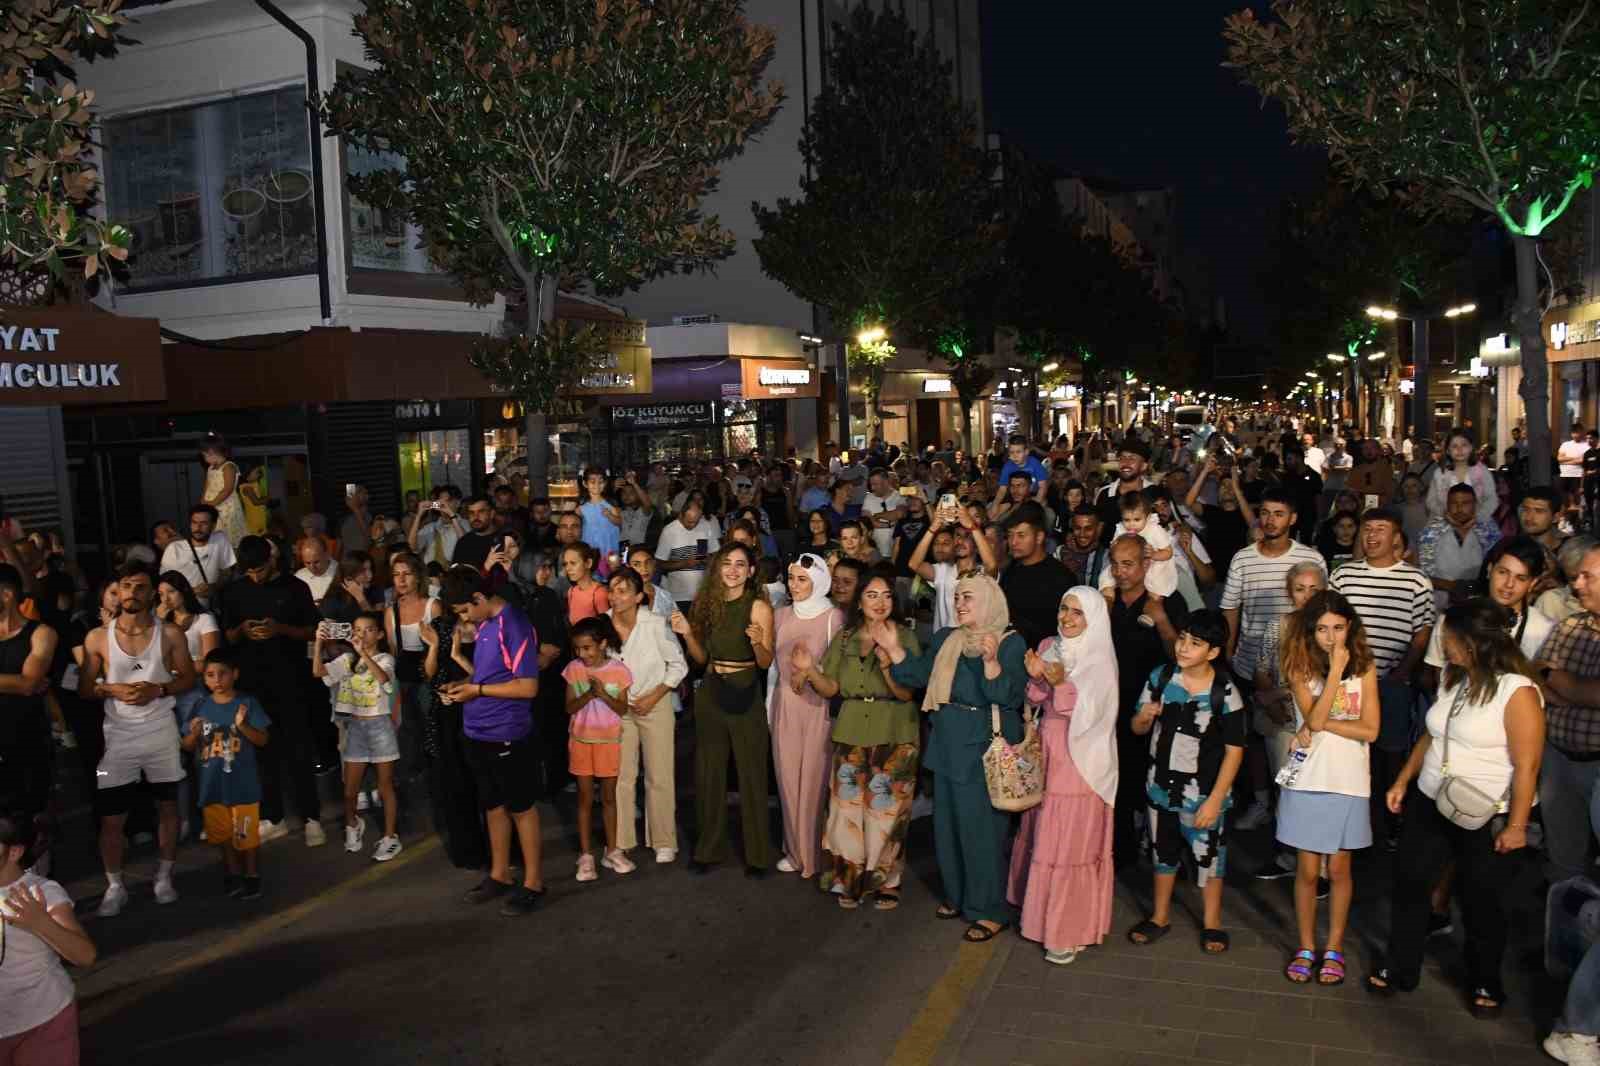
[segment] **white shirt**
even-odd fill
[[[935,593],[933,603],[933,633],[956,625],[953,600],[959,573],[956,563],[944,562],[933,564],[934,572],[933,587]]]
[[[1459,537],[1455,527],[1441,520],[1445,526],[1436,539],[1432,561],[1426,573],[1429,578],[1454,581],[1463,580],[1475,580],[1482,566],[1486,552],[1476,528],[1469,529],[1465,537]],[[1436,612],[1442,613],[1450,604],[1449,592],[1436,589],[1434,593]]]
[[[209,612],[202,612],[194,617],[185,633],[190,656],[198,671],[203,672],[202,640],[207,634],[220,632],[219,627],[214,617]]]
[[[462,533],[460,518],[451,521],[441,514],[432,522],[420,526],[417,533],[417,554],[425,563],[436,561],[448,567],[458,540]]]
[[[1306,467],[1317,473],[1319,477],[1323,474],[1326,464],[1326,454],[1322,448],[1313,445],[1304,451],[1304,462]]]
[[[1308,756],[1290,788],[1297,791],[1324,792],[1366,798],[1370,796],[1370,777],[1368,744],[1326,731],[1313,734]],[[1330,720],[1359,721],[1361,717],[1362,682],[1360,677],[1345,677],[1341,683],[1341,691],[1329,716]],[[1315,679],[1308,685],[1313,700],[1320,699],[1324,688],[1324,679]],[[1305,724],[1304,715],[1296,702],[1295,713],[1295,731],[1299,731]]]
[[[621,648],[621,657],[633,677],[629,692],[630,699],[637,699],[658,685],[666,685],[670,691],[667,698],[671,707],[677,707],[676,689],[687,675],[688,669],[681,644],[661,616],[649,610],[637,611],[635,624]],[[664,708],[659,702],[652,713],[660,713]]]
[[[48,1022],[73,1002],[75,995],[73,983],[58,953],[47,942],[18,926],[8,924],[3,931],[6,947],[5,962],[0,967],[0,1040],[12,1037]],[[24,872],[18,880],[0,887],[0,914],[12,915],[16,913],[5,901],[12,891],[41,892],[48,910],[71,905],[71,898],[61,885],[30,872]]]
[[[174,541],[167,546],[163,553],[160,565],[161,572],[178,571],[197,589],[200,584],[216,587],[222,573],[236,565],[236,559],[232,544],[222,532],[213,532],[205,545],[197,546],[188,538]],[[196,594],[201,603],[208,603],[209,597]]]
[[[326,664],[323,682],[332,692],[334,713],[360,718],[380,718],[391,714],[394,695],[396,690],[394,658],[383,651],[371,657],[389,680],[380,683],[374,674],[365,671],[358,673],[355,669],[358,661],[354,653],[344,653]]]
[[[1459,714],[1451,721],[1450,714],[1460,690],[1466,681],[1441,690],[1425,719],[1432,741],[1426,753],[1417,786],[1428,797],[1435,798],[1441,785],[1445,731],[1448,722],[1450,749],[1450,775],[1467,781],[1486,794],[1496,798],[1504,796],[1511,784],[1513,771],[1504,719],[1506,705],[1516,692],[1525,687],[1537,689],[1531,680],[1519,674],[1508,673],[1500,677],[1495,691],[1485,703],[1476,703],[1464,698]]]
[[[1258,543],[1249,544],[1235,554],[1229,568],[1219,606],[1223,610],[1240,610],[1237,645],[1231,662],[1237,676],[1251,677],[1259,654],[1263,634],[1269,624],[1292,611],[1292,603],[1286,589],[1286,579],[1289,569],[1302,562],[1313,562],[1324,569],[1327,565],[1319,552],[1308,546],[1292,541],[1282,555],[1269,557],[1262,554]]]
[[[686,529],[678,518],[663,527],[656,551],[656,558],[663,562],[689,558],[700,554],[699,541],[705,541],[704,550],[707,556],[720,548],[720,534],[716,521],[703,516],[694,529]],[[692,600],[697,592],[705,573],[704,564],[694,568],[664,572],[661,588],[674,600],[681,603]]]
[[[1560,476],[1564,478],[1579,478],[1583,476],[1582,462],[1589,446],[1585,440],[1575,441],[1569,440],[1562,443],[1558,450],[1557,457],[1560,464]]]
[[[1148,517],[1143,530],[1138,535],[1153,550],[1171,549],[1174,557],[1162,560],[1149,559],[1146,572],[1145,585],[1148,591],[1166,598],[1177,590],[1177,566],[1175,559],[1181,552],[1171,535],[1152,517]],[[1102,571],[1099,588],[1103,590],[1114,587],[1111,568],[1107,567]],[[1128,533],[1124,523],[1119,522],[1114,531],[1113,540]]]
[[[887,512],[899,510],[906,506],[903,498],[897,491],[892,491],[886,496],[881,496],[868,492],[862,504],[863,518],[870,521],[874,516]],[[872,537],[880,555],[886,559],[892,557],[894,533],[892,524],[886,527],[871,526]]]
[[[105,626],[106,654],[104,666],[106,684],[166,683],[173,680],[173,675],[165,663],[163,649],[164,625],[156,620],[149,635],[149,642],[139,654],[128,654],[119,641],[115,624]],[[157,733],[168,727],[176,728],[175,708],[176,696],[160,696],[143,705],[129,704],[108,695],[103,699],[108,749],[113,736],[125,739]]]
[[[1363,560],[1345,563],[1333,572],[1328,586],[1346,597],[1361,616],[1380,681],[1406,656],[1417,633],[1434,625],[1436,616],[1431,580],[1418,568],[1403,561],[1379,568]]]
[[[303,567],[295,573],[295,577],[305,583],[310,589],[312,598],[315,603],[320,604],[325,597],[337,574],[337,567],[329,560],[323,575],[315,575],[308,567]]]
[[[1526,612],[1526,625],[1520,620],[1508,631],[1516,638],[1519,627],[1522,631],[1519,646],[1523,654],[1531,661],[1537,658],[1538,653],[1555,625],[1554,621],[1536,606],[1530,606]],[[1434,625],[1424,659],[1427,665],[1442,669],[1446,662],[1442,645],[1443,625]]]

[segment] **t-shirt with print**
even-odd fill
[[[1174,669],[1158,700],[1156,693],[1167,667],[1157,667],[1151,674],[1140,700],[1140,706],[1157,701],[1164,707],[1152,726],[1149,744],[1152,762],[1147,779],[1147,800],[1152,807],[1170,811],[1194,811],[1206,800],[1216,783],[1227,747],[1244,747],[1246,740],[1246,716],[1238,713],[1244,707],[1235,685],[1218,677],[1207,690],[1197,694],[1185,689],[1179,670]],[[1219,683],[1225,685],[1226,695],[1220,713],[1215,713],[1211,705],[1212,689]],[[1231,807],[1231,797],[1224,796],[1223,809]]]
[[[573,659],[561,673],[570,690],[580,695],[590,693],[593,683],[597,683],[613,698],[624,695],[632,684],[632,674],[621,659],[613,657],[597,668],[589,667],[579,659]],[[622,732],[622,720],[610,705],[595,694],[571,717],[570,738],[581,743],[614,743],[620,740]]]
[[[912,576],[908,564],[911,556],[930,524],[927,513],[925,510],[920,517],[907,516],[900,519],[893,530],[893,537],[898,541],[899,549],[893,560],[898,576]]]
[[[383,717],[392,713],[392,703],[396,689],[394,658],[386,653],[380,652],[372,657],[389,680],[380,683],[374,674],[364,669],[358,669],[355,653],[345,653],[326,664],[324,682],[332,692],[334,713],[367,718]]]
[[[259,702],[252,696],[238,693],[224,703],[217,702],[215,695],[209,694],[182,709],[181,733],[187,736],[195,719],[202,721],[200,737],[194,752],[198,782],[197,802],[200,807],[218,804],[233,806],[256,804],[262,799],[257,766],[256,746],[234,726],[240,708],[246,711],[245,723],[254,729],[267,731],[272,721]]]
[[[0,1041],[47,1023],[74,1001],[74,985],[57,952],[48,942],[16,925],[7,924],[0,932],[5,944],[5,964],[0,966]],[[14,891],[42,895],[47,910],[72,905],[71,897],[61,885],[31,872],[24,872],[19,879],[0,887],[0,916],[16,916],[4,900]]]
[[[536,679],[539,674],[539,643],[530,620],[514,605],[504,604],[498,614],[479,625],[473,651],[472,685],[498,685],[520,679]],[[463,706],[463,731],[468,738],[493,743],[505,743],[524,739],[533,732],[530,700],[485,695],[469,699]]]
[[[655,557],[662,562],[682,560],[716,552],[720,545],[719,528],[713,520],[703,517],[693,529],[686,529],[680,519],[669,522],[663,528],[656,547]],[[663,573],[662,586],[671,598],[680,603],[692,600],[697,592],[705,573],[704,563],[692,567]]]

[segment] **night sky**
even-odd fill
[[[991,0],[982,4],[986,125],[1039,160],[1085,176],[1138,184],[1177,186],[1179,253],[1190,257],[1226,302],[1231,331],[1242,341],[1266,341],[1267,315],[1259,279],[1281,199],[1318,186],[1327,163],[1321,149],[1296,148],[1289,142],[1281,109],[1270,103],[1264,110],[1257,93],[1224,68],[1223,17],[1247,5],[1245,0],[1162,0],[1154,4],[1094,4],[1056,0]]]

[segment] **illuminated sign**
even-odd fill
[[[923,393],[928,394],[947,394],[953,391],[953,386],[951,380],[947,378],[932,378],[923,380]]]
[[[770,388],[776,386],[802,386],[809,385],[811,381],[811,370],[807,368],[794,369],[771,366],[759,367],[758,378],[759,383]]]

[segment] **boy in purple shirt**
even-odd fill
[[[539,643],[529,618],[497,594],[482,575],[470,567],[454,567],[443,577],[443,600],[461,622],[476,624],[472,678],[444,686],[440,695],[448,702],[462,704],[466,754],[485,814],[491,853],[490,873],[464,897],[468,902],[481,903],[506,895],[500,912],[508,917],[529,914],[544,893],[540,871],[540,826],[535,804],[541,762],[534,743],[531,703],[538,693]],[[524,874],[522,886],[511,884],[509,868],[513,825],[519,842]]]

